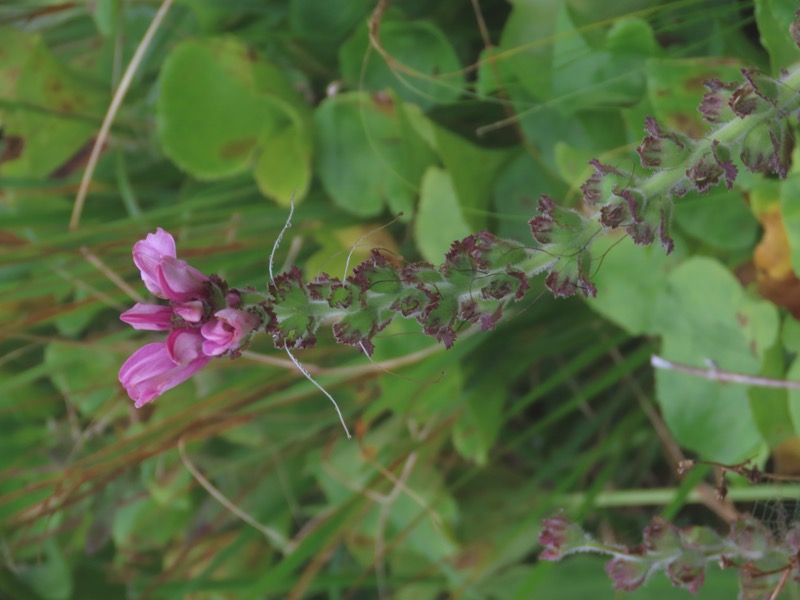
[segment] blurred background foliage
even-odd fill
[[[358,260],[378,246],[409,260],[438,262],[452,241],[483,228],[523,242],[540,193],[575,207],[592,157],[631,168],[646,115],[697,138],[706,130],[697,110],[705,78],[736,79],[744,65],[775,74],[800,59],[788,31],[796,6],[790,0],[567,0],[399,0],[267,0],[83,1],[13,0],[0,6],[0,220],[0,597],[21,600],[117,598],[301,598],[492,599],[614,597],[600,561],[586,557],[555,565],[536,562],[538,522],[560,508],[604,536],[637,543],[641,526],[658,512],[679,522],[723,523],[733,508],[714,499],[707,468],[678,479],[673,465],[687,452],[711,460],[771,459],[782,473],[798,470],[798,392],[752,389],[650,370],[650,353],[699,366],[708,358],[724,370],[798,378],[800,229],[797,170],[784,182],[743,174],[734,189],[676,201],[674,255],[612,237],[596,241],[598,299],[555,301],[539,286],[526,306],[489,333],[463,336],[447,353],[410,323],[396,322],[377,338],[374,362],[326,337],[299,358],[337,400],[356,436],[346,439],[329,402],[264,338],[237,361],[221,360],[142,410],[134,410],[116,376],[125,357],[151,337],[119,323],[118,315],[146,292],[131,261],[131,244],[160,226],[177,236],[180,256],[205,273],[217,272],[237,287],[266,285],[268,255],[295,198],[294,222],[277,255],[278,264],[342,276],[350,252]],[[732,598],[736,576],[712,571],[702,593]],[[107,136],[97,137],[113,100],[122,100]],[[669,581],[659,577],[637,595],[668,593]]]

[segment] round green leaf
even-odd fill
[[[591,308],[633,335],[640,335],[654,332],[654,322],[657,318],[657,300],[664,291],[670,270],[675,268],[681,259],[679,251],[667,256],[660,247],[652,246],[643,248],[634,244],[628,236],[620,237],[616,235],[601,237],[592,244],[592,263],[599,265],[592,279],[598,290],[596,298],[586,300]]]
[[[674,212],[675,223],[684,231],[696,239],[719,249],[732,250],[752,249],[756,242],[759,226],[757,221],[739,193],[717,189],[701,197],[692,194],[690,198],[679,201]]]
[[[159,132],[167,155],[183,169],[200,179],[212,179],[230,176],[255,167],[254,175],[261,192],[284,205],[294,195],[297,202],[305,195],[310,177],[311,138],[307,127],[310,114],[304,102],[280,70],[252,53],[247,46],[234,39],[188,40],[175,47],[162,68],[158,106]]]
[[[275,131],[269,131],[259,142],[258,157],[254,169],[254,177],[261,192],[284,206],[288,206],[291,200],[305,197],[311,178],[311,158],[312,146],[310,134],[297,114],[294,119]],[[287,114],[293,114],[292,110],[287,108]]]
[[[317,171],[325,188],[336,204],[352,213],[362,216],[375,216],[382,211],[386,202],[393,211],[411,212],[419,181],[426,167],[434,162],[435,156],[403,118],[399,109],[394,102],[377,102],[367,94],[354,93],[339,95],[325,100],[314,114],[315,145],[317,149]]]
[[[260,136],[274,126],[275,114],[273,109],[261,101],[255,90],[250,59],[244,46],[233,40],[190,40],[176,47],[170,55],[162,68],[158,109],[159,132],[167,154],[181,167],[199,178],[208,179],[229,176],[244,170],[250,165],[252,155]]]
[[[734,276],[720,262],[704,257],[695,257],[676,268],[668,277],[666,290],[658,297],[656,329],[663,338],[662,355],[670,360],[703,368],[708,360],[722,370],[753,375],[759,375],[767,351],[775,342],[779,327],[778,310],[769,302],[753,298],[744,291]],[[679,443],[699,453],[703,458],[730,463],[736,462],[752,454],[764,441],[752,414],[746,386],[722,383],[675,371],[658,369],[656,373],[657,397],[667,424]]]
[[[405,115],[415,130],[439,155],[452,180],[464,218],[474,231],[486,228],[487,207],[490,201],[492,188],[498,172],[509,161],[516,149],[501,149],[481,147],[427,118],[416,105],[405,105]]]

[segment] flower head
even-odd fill
[[[259,316],[240,307],[241,297],[237,290],[228,290],[226,283],[215,276],[208,277],[177,258],[174,237],[159,228],[134,245],[133,259],[148,290],[158,297],[169,301],[169,305],[138,303],[120,316],[121,320],[140,330],[169,331],[166,342],[147,344],[135,352],[122,366],[119,373],[120,381],[138,408],[189,378],[201,369],[214,357],[225,355],[235,356],[262,321]]]

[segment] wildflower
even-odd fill
[[[136,351],[122,366],[119,373],[119,379],[138,408],[189,378],[201,369],[210,361],[212,357],[202,354],[202,336],[194,330],[181,329],[173,331],[168,335],[168,341],[148,344]]]
[[[261,317],[240,306],[240,294],[235,290],[228,290],[225,282],[215,276],[208,277],[182,260],[177,259],[174,238],[159,227],[156,232],[135,244],[133,250],[133,259],[148,290],[158,297],[169,301],[169,306],[139,303],[119,316],[121,320],[140,330],[169,331],[166,342],[149,343],[136,351],[122,366],[118,378],[138,408],[191,377],[201,369],[214,357],[225,355],[236,356],[260,324]]]

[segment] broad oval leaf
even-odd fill
[[[663,340],[662,355],[669,360],[703,368],[709,360],[721,370],[754,375],[759,375],[767,351],[774,343],[778,334],[779,322],[777,309],[769,302],[751,297],[723,265],[710,258],[694,257],[678,267],[669,275],[665,292],[658,297],[656,313],[658,320],[655,325]],[[679,443],[699,453],[703,458],[733,464],[751,455],[764,440],[753,417],[746,386],[709,380],[677,371],[659,369],[656,373],[656,393],[666,422]]]
[[[406,121],[395,101],[385,98],[378,99],[363,93],[349,93],[326,99],[314,114],[315,144],[317,148],[317,171],[325,188],[337,205],[354,214],[362,216],[374,216],[381,213],[385,203],[393,210],[410,214],[422,174],[427,167],[434,162],[435,156]]]
[[[167,155],[180,167],[200,179],[218,179],[244,172],[254,166],[256,181],[264,194],[286,205],[294,192],[298,201],[305,194],[310,176],[311,138],[307,128],[308,112],[302,100],[282,73],[268,62],[258,57],[238,40],[226,39],[189,40],[177,46],[169,56],[162,69],[157,110],[159,133]]]

